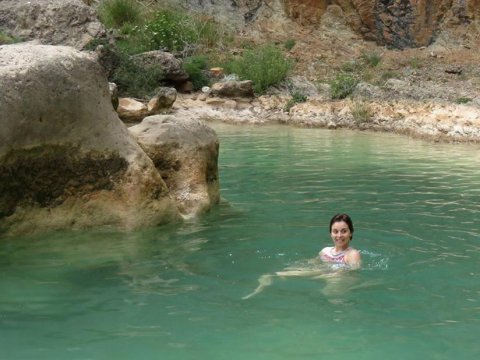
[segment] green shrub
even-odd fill
[[[354,90],[359,81],[356,78],[349,74],[342,73],[337,75],[335,79],[330,82],[331,90],[331,99],[343,99],[350,95]]]
[[[123,96],[142,97],[146,97],[153,94],[155,89],[160,86],[163,79],[163,74],[161,68],[157,66],[139,66],[132,58],[132,57],[124,53],[119,53],[117,62],[110,80],[118,85],[119,95]]]
[[[361,57],[361,58],[368,66],[375,67],[381,62],[382,58],[383,57],[379,54],[375,52],[371,52],[367,53],[368,52],[362,52]]]
[[[151,19],[129,32],[129,36],[124,42],[123,47],[127,49],[130,53],[144,51],[163,49],[173,52],[181,52],[183,56],[191,55],[197,52],[199,48],[219,46],[224,43],[232,40],[231,32],[225,27],[215,22],[213,18],[202,15],[192,15],[181,9],[175,8],[164,8],[156,11]]]
[[[217,22],[211,17],[203,15],[199,15],[192,17],[192,22],[195,33],[197,34],[198,42],[201,45],[208,48],[221,46],[226,44],[232,42],[234,38],[233,33],[230,28],[224,25]]]
[[[292,98],[288,101],[284,108],[284,111],[288,112],[295,104],[300,103],[306,102],[308,98],[304,93],[298,90],[294,90],[292,94]]]
[[[421,68],[423,64],[422,65],[422,60],[417,57],[414,57],[410,59],[409,64],[411,68],[417,69]]]
[[[474,99],[467,97],[460,97],[455,100],[455,102],[458,104],[465,104],[470,102]]]
[[[207,65],[207,58],[204,56],[193,56],[185,59],[183,63],[183,67],[189,76],[191,82],[192,82],[194,90],[198,90],[205,86],[209,85],[209,79],[205,72]]]
[[[350,110],[352,115],[354,119],[357,124],[365,123],[369,123],[371,121],[373,114],[373,112],[369,104],[363,101],[356,100],[350,102],[349,105]]]
[[[112,28],[120,28],[126,24],[134,24],[139,23],[141,16],[141,12],[138,3],[134,0],[103,0],[100,5],[98,11],[99,16],[101,20],[107,27]]]
[[[104,38],[94,38],[88,42],[85,46],[85,50],[94,51],[97,47],[101,45],[106,47],[110,47],[110,45],[108,39]]]
[[[142,34],[148,50],[162,49],[162,48],[172,52],[183,50],[187,44],[193,44],[198,41],[198,37],[197,37],[193,27],[186,14],[182,11],[170,9],[164,9],[157,12],[151,21],[148,21],[144,26],[139,28],[140,35]]]
[[[344,72],[357,73],[363,71],[364,67],[364,65],[360,62],[357,60],[351,60],[346,62],[341,65],[341,70]]]
[[[228,72],[238,75],[241,80],[252,80],[254,91],[259,94],[264,93],[269,87],[277,84],[284,80],[292,68],[292,62],[286,58],[282,52],[273,45],[269,44],[259,48],[245,51],[241,57],[227,63],[224,67]]]
[[[296,41],[293,39],[288,39],[284,44],[285,49],[289,51],[296,45]]]
[[[397,78],[397,79],[401,77],[397,72],[391,71],[386,71],[381,74],[381,80],[385,81],[393,78]]]
[[[20,40],[13,37],[2,32],[0,32],[0,45],[3,45],[15,43],[20,41]]]

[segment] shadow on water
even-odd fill
[[[0,271],[2,275],[1,285],[2,293],[1,306],[2,316],[0,321],[32,321],[77,316],[89,311],[108,311],[109,307],[121,306],[122,299],[134,297],[133,294],[172,296],[197,290],[199,285],[189,280],[206,272],[205,265],[192,260],[192,255],[204,248],[214,247],[229,240],[227,236],[218,236],[214,245],[207,245],[213,237],[204,233],[211,231],[211,221],[215,221],[218,229],[235,227],[230,223],[241,223],[246,214],[234,209],[224,200],[220,205],[205,216],[179,224],[131,232],[101,231],[61,232],[3,240],[0,244]],[[118,295],[119,304],[112,304],[111,297]]]

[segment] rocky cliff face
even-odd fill
[[[353,28],[367,38],[377,41],[380,45],[386,45],[396,48],[416,47],[428,45],[435,40],[436,35],[442,30],[457,26],[467,25],[479,18],[478,0],[438,0],[434,1],[420,0],[351,0],[347,1],[337,1],[347,14],[351,14],[351,24]]]
[[[92,39],[104,36],[105,30],[103,26],[99,21],[93,8],[86,5],[86,3],[80,0],[38,0],[34,1],[22,0],[0,0],[0,32],[4,32],[15,37],[25,41],[34,39],[43,44],[62,45],[66,45],[74,47],[78,49],[83,49]]]
[[[469,26],[480,19],[480,0],[187,0],[183,3],[190,9],[206,11],[217,17],[234,25],[260,23],[266,25],[270,20],[274,20],[277,24],[292,22],[305,26],[315,26],[320,24],[329,6],[338,6],[347,22],[355,32],[362,35],[366,40],[372,40],[381,45],[386,45],[393,48],[403,48],[425,46],[433,42],[441,31],[455,31],[461,26],[463,33],[470,31]]]
[[[474,25],[480,18],[480,0],[184,0],[180,2],[176,0],[163,0],[189,9],[210,14],[222,22],[240,28],[245,26],[258,31],[258,36],[281,33],[295,25],[314,28],[321,25],[329,7],[335,7],[337,12],[354,31],[365,39],[375,41],[380,45],[401,49],[429,45],[442,33],[452,34],[457,38],[474,31]],[[23,0],[1,0],[0,5],[0,30],[23,39],[37,39],[46,44],[57,44],[70,45],[80,49],[93,38],[101,35],[105,31],[95,17],[93,5],[89,7],[82,0],[40,0],[35,2]]]

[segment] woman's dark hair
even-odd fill
[[[354,230],[353,223],[349,215],[345,214],[335,214],[330,221],[330,225],[329,230],[331,234],[333,224],[337,222],[345,222],[348,226],[353,238],[353,234]]]

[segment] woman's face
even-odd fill
[[[331,237],[335,246],[339,248],[345,249],[348,248],[350,242],[352,237],[352,234],[349,228],[347,223],[343,221],[339,221],[332,224],[331,231]]]

